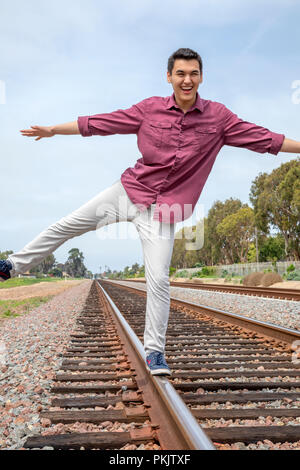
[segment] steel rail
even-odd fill
[[[157,427],[156,431],[160,442],[164,449],[176,450],[216,450],[212,442],[200,426],[187,406],[178,394],[173,386],[165,377],[153,376],[146,370],[146,357],[142,343],[128,324],[115,304],[99,283],[97,284],[99,288],[106,298],[111,312],[117,323],[121,339],[126,346],[130,360],[137,373],[136,381],[144,396],[145,401],[149,408],[148,412],[152,422],[156,423]],[[172,449],[169,446],[172,441]]]
[[[293,348],[293,343],[298,340],[300,340],[300,331],[283,327],[270,323],[257,320],[238,314],[233,313],[196,303],[192,302],[188,302],[175,297],[171,296],[170,301],[177,305],[181,306],[185,308],[189,308],[200,313],[206,313],[211,316],[218,319],[255,332],[276,341],[281,341]],[[122,284],[118,284],[119,286],[132,291],[138,291],[146,296],[147,294],[145,290],[137,286],[133,287],[125,286]],[[104,282],[112,282],[106,280]]]
[[[249,287],[241,285],[227,285],[208,283],[186,282],[174,282],[170,281],[170,286],[175,287],[191,288],[210,291],[214,291],[229,293],[237,293],[247,295],[275,298],[289,300],[300,301],[300,289],[283,288],[261,287]],[[137,279],[138,280],[128,279],[123,280],[134,283],[137,282],[146,283],[145,279]]]

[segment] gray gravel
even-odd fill
[[[53,434],[53,428],[46,420],[40,419],[39,412],[50,407],[53,396],[49,392],[54,375],[59,369],[62,358],[62,354],[69,342],[70,335],[76,328],[75,320],[83,307],[91,286],[91,281],[87,280],[75,287],[69,289],[56,296],[50,301],[27,314],[16,318],[6,320],[0,328],[0,449],[22,449],[27,437],[41,432],[47,434],[47,428]],[[300,310],[299,302],[232,294],[228,294],[175,287],[170,287],[171,296],[185,300],[214,307],[283,326],[300,330],[299,314]],[[262,448],[270,443],[265,442],[253,448]],[[145,283],[137,283],[142,289],[146,289]],[[133,286],[130,282],[122,281],[122,284]],[[299,448],[299,443],[294,443],[293,448]],[[285,448],[280,445],[279,449]]]
[[[171,286],[170,291],[171,297],[223,310],[288,328],[300,330],[300,302],[258,297],[237,294],[223,293]],[[216,427],[249,426],[263,426],[300,425],[300,418],[280,418],[268,416],[255,419],[208,419],[198,420],[199,424],[204,428]],[[299,401],[287,398],[276,401],[240,404],[224,403],[212,403],[208,405],[199,405],[191,407],[202,409],[265,408],[299,408]],[[300,442],[286,442],[274,443],[268,440],[247,445],[241,441],[234,444],[216,444],[217,449],[222,450],[300,450]],[[208,392],[202,388],[197,389],[196,393],[210,395],[217,393],[224,393],[221,383],[235,382],[236,380],[246,383],[252,383],[261,379],[243,377],[242,372],[240,377],[219,379],[220,389],[215,392]],[[270,382],[270,388],[262,389],[261,392],[272,392],[272,383],[295,381],[294,378],[286,377],[283,370],[280,377],[265,378],[265,382]],[[136,282],[138,287],[146,291],[146,283]],[[117,281],[132,288],[132,282]],[[287,393],[285,388],[276,388],[276,392]],[[289,392],[299,393],[299,389],[292,387]],[[230,393],[239,394],[242,390],[230,390]],[[182,382],[182,379],[175,379],[171,382]],[[201,380],[197,378],[197,382],[201,384]]]
[[[22,316],[7,320],[0,326],[0,448],[9,450],[22,448],[28,436],[34,435],[42,431],[44,423],[39,417],[39,412],[49,407],[53,398],[49,392],[52,385],[52,380],[61,363],[63,352],[69,342],[72,331],[75,327],[75,319],[82,310],[91,286],[92,281],[86,280],[79,285],[71,288],[56,296],[48,302]]]

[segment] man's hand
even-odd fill
[[[23,136],[34,137],[38,137],[34,140],[39,140],[46,137],[51,137],[58,134],[67,135],[75,135],[80,133],[77,121],[66,123],[53,126],[31,126],[31,129],[20,130]]]
[[[55,135],[55,133],[53,127],[47,126],[46,127],[40,126],[31,126],[31,129],[20,130],[23,136],[33,137],[37,136],[36,141],[46,137],[51,137]]]

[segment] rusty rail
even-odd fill
[[[100,284],[97,284],[107,299],[111,311],[119,325],[118,332],[122,340],[126,345],[128,356],[137,373],[136,381],[143,394],[146,403],[149,407],[148,413],[151,418],[152,422],[158,424],[157,435],[162,446],[166,449],[183,449],[206,450],[214,450],[215,448],[211,441],[199,425],[194,417],[174,388],[165,377],[152,376],[146,369],[146,359],[144,349],[142,344],[119,310]],[[156,406],[151,406],[154,402]]]

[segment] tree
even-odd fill
[[[266,261],[273,261],[284,260],[285,256],[285,243],[284,238],[280,233],[275,236],[267,237],[264,241],[260,246],[259,255],[259,261],[263,262]]]
[[[51,270],[50,269],[49,274],[51,274],[55,277],[58,277],[62,278],[63,274],[61,269],[56,266]]]
[[[300,158],[297,158],[281,165],[280,167],[273,170],[271,174],[264,173],[259,175],[252,184],[250,192],[250,200],[254,208],[256,224],[267,235],[272,228],[279,231],[283,236],[285,243],[285,255],[291,259],[300,260],[300,246],[299,242],[300,236],[300,164]]]
[[[38,275],[46,274],[45,275],[50,273],[50,272],[53,268],[56,262],[56,260],[53,254],[50,254],[39,264],[30,270],[30,273]]]
[[[55,264],[56,260],[53,254],[49,254],[40,264],[41,270],[42,273],[46,274],[52,269]]]
[[[9,255],[13,254],[13,251],[12,250],[8,250],[3,252],[0,251],[0,259],[7,259]]]
[[[241,207],[238,211],[225,217],[217,226],[217,233],[226,239],[227,252],[232,264],[238,262],[247,263],[247,258],[249,246],[254,236],[255,227],[254,224],[254,211],[249,207]]]
[[[139,269],[139,265],[140,264],[136,263],[132,265],[131,270],[131,274],[136,274]]]
[[[73,277],[84,277],[87,271],[87,269],[84,264],[84,258],[83,253],[79,251],[80,250],[76,248],[72,248],[68,253],[69,255],[68,259],[65,265],[66,269],[66,272]]]
[[[208,212],[207,229],[205,234],[206,242],[205,246],[210,254],[210,265],[221,264],[229,264],[233,262],[233,257],[228,239],[222,231],[217,232],[217,226],[222,222],[224,218],[233,214],[243,207],[247,207],[247,205],[242,203],[239,199],[230,198],[224,202],[216,201]]]
[[[249,245],[247,257],[247,261],[250,263],[255,263],[257,258],[256,255],[256,248],[255,243],[250,243]]]
[[[180,268],[186,267],[185,264],[185,245],[186,241],[184,237],[183,230],[182,228],[180,231],[176,233],[174,241],[173,253],[172,254],[171,263],[170,263],[173,267]]]
[[[124,277],[129,277],[130,273],[129,272],[130,269],[129,266],[126,266],[124,269]]]

